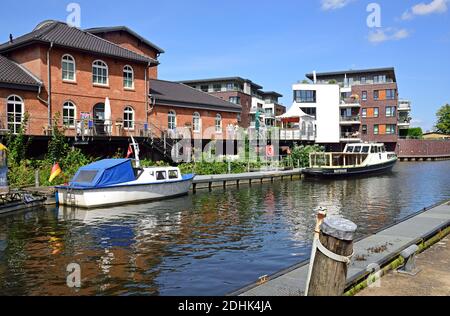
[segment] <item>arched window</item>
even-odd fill
[[[175,130],[177,126],[176,121],[176,112],[172,110],[168,112],[168,129],[171,130]]]
[[[201,117],[199,113],[197,112],[196,111],[193,115],[193,131],[196,132],[200,132],[201,128]]]
[[[74,103],[70,101],[68,101],[64,103],[63,108],[63,122],[64,126],[71,128],[74,128],[76,124],[76,107]]]
[[[8,129],[14,134],[16,134],[20,132],[24,111],[24,106],[23,99],[18,96],[14,95],[7,98],[7,104],[8,127]]]
[[[134,87],[134,71],[132,67],[128,65],[124,67],[123,72],[123,84],[124,88],[129,89],[133,89]]]
[[[65,81],[76,81],[76,68],[75,59],[70,55],[67,54],[62,57],[62,79]]]
[[[215,128],[217,133],[222,133],[222,116],[219,114],[216,115],[215,124]]]
[[[129,106],[127,106],[124,111],[124,128],[128,130],[133,130],[135,127],[135,113],[133,108]]]
[[[95,84],[104,85],[108,85],[109,82],[108,77],[108,67],[106,63],[100,60],[98,60],[93,63],[93,70],[92,68],[93,76],[93,83]]]

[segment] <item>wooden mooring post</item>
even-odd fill
[[[325,219],[321,226],[321,230],[319,240],[314,258],[314,262],[311,262],[312,266],[312,272],[310,276],[309,288],[307,290],[308,296],[342,296],[345,290],[348,268],[353,252],[353,242],[355,233],[357,229],[357,225],[350,221],[341,218],[333,217]]]

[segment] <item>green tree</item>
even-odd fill
[[[408,134],[407,136],[411,138],[419,138],[419,139],[423,138],[423,132],[422,128],[418,127],[419,128],[411,128],[408,130]]]
[[[438,120],[436,126],[438,132],[446,134],[450,134],[450,105],[446,104],[438,111],[437,116]]]
[[[296,145],[292,150],[291,158],[294,163],[296,167],[300,161],[300,167],[309,167],[310,161],[309,156],[311,153],[320,152],[324,152],[325,148],[321,146],[316,145],[312,146],[298,146]]]

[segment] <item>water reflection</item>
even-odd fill
[[[393,173],[378,177],[334,181],[310,180],[259,185],[224,191],[202,192],[197,195],[151,204],[86,211],[68,208],[41,210],[17,215],[0,217],[0,294],[39,295],[222,295],[255,280],[261,275],[270,274],[309,257],[310,240],[314,224],[314,207],[325,206],[333,214],[351,219],[359,225],[358,235],[363,236],[371,233],[422,208],[450,197],[450,162],[431,163],[399,164]],[[79,263],[82,269],[82,287],[77,293],[66,286],[66,266],[71,263]]]

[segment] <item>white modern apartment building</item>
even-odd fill
[[[316,143],[321,144],[336,143],[340,143],[340,86],[337,84],[311,84],[299,83],[293,85],[294,97],[294,101],[293,106],[301,109],[304,113],[315,117]]]
[[[398,100],[398,86],[394,68],[377,68],[373,69],[354,70],[307,74],[306,77],[311,81],[304,81],[293,85],[293,107],[299,108],[305,113],[315,118],[316,134],[316,144],[329,145],[332,149],[337,149],[350,142],[382,142],[391,150],[395,150],[399,135],[408,130],[410,123],[411,101]]]

